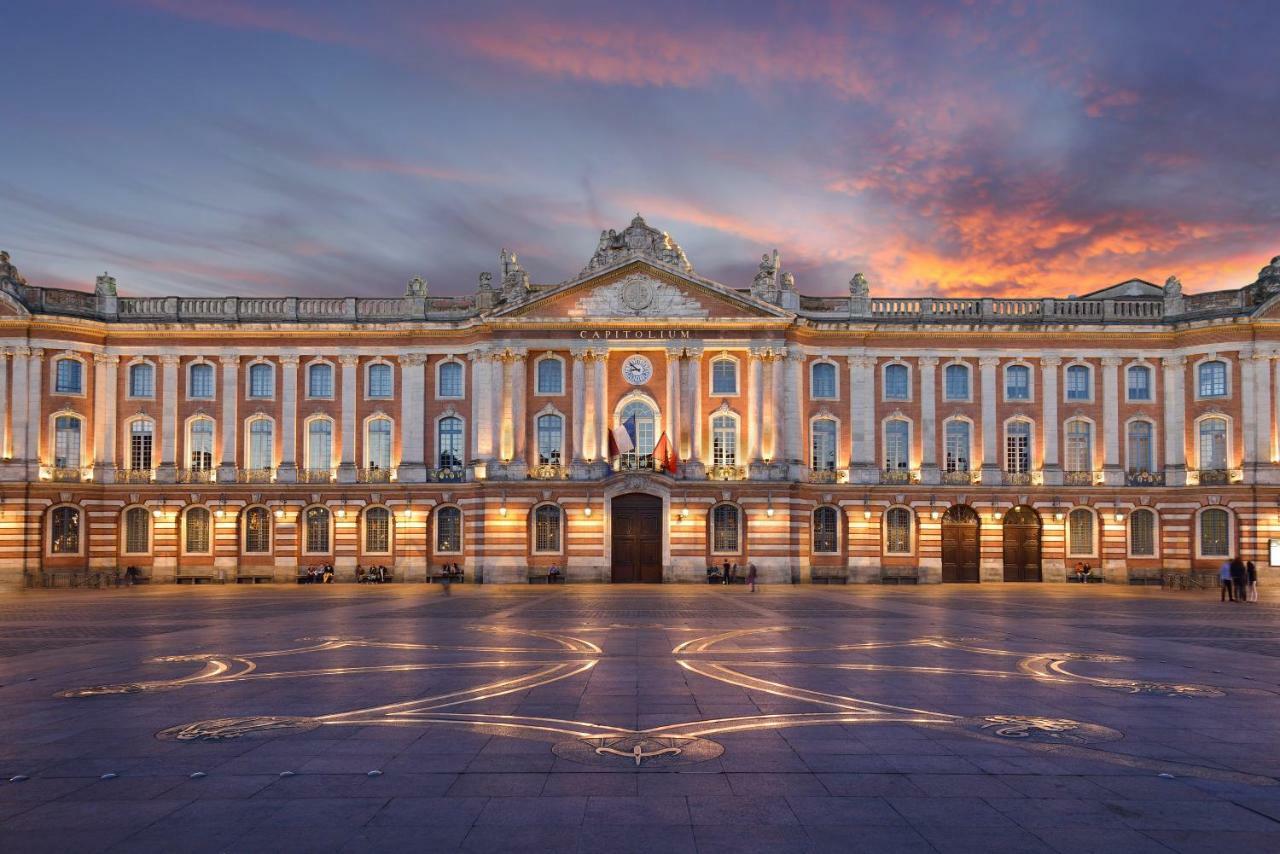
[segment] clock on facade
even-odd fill
[[[652,375],[652,366],[649,360],[641,355],[632,355],[625,360],[621,369],[624,378],[633,385],[640,385],[648,381]]]

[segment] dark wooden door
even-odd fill
[[[942,582],[979,582],[979,520],[975,511],[966,505],[956,505],[949,509],[942,519]]]
[[[643,582],[659,584],[662,580],[662,523],[663,519],[662,500],[658,497],[642,494],[628,494],[612,499],[611,571],[613,583]]]
[[[1006,516],[1003,528],[1003,549],[1004,581],[1009,582],[1038,582],[1042,580],[1041,561],[1041,525],[1038,513],[1030,507],[1021,506],[1015,508]]]

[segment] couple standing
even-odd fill
[[[1223,563],[1219,572],[1221,587],[1221,601],[1258,602],[1256,568],[1253,561],[1242,561],[1238,556]]]

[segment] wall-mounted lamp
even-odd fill
[[[1125,515],[1118,507],[1114,514],[1114,520],[1117,522],[1123,522]]]
[[[505,495],[505,491],[502,495],[499,510],[499,514],[502,518],[507,516],[507,509]]]
[[[584,507],[582,512],[584,516],[589,518],[592,514],[592,507],[588,505]]]
[[[930,515],[933,520],[938,520],[940,517],[940,513],[935,504],[936,499],[934,495],[930,495]]]
[[[774,509],[772,503],[772,497],[770,493],[767,497],[768,505],[766,511],[766,517],[773,517],[774,513]]]
[[[274,515],[278,518],[283,518],[284,514],[284,510],[281,508],[276,508]]]
[[[339,518],[345,518],[346,514],[345,506],[340,505],[335,512],[335,515]]]

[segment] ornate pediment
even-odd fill
[[[708,309],[678,287],[641,273],[634,273],[611,283],[594,289],[584,294],[566,312],[567,316],[588,318],[605,317],[675,317],[704,318],[709,315]]]
[[[620,233],[614,230],[602,231],[597,248],[580,276],[584,276],[596,271],[602,270],[624,261],[639,258],[659,263],[692,274],[693,268],[679,245],[666,233],[650,227],[638,213],[628,227]]]

